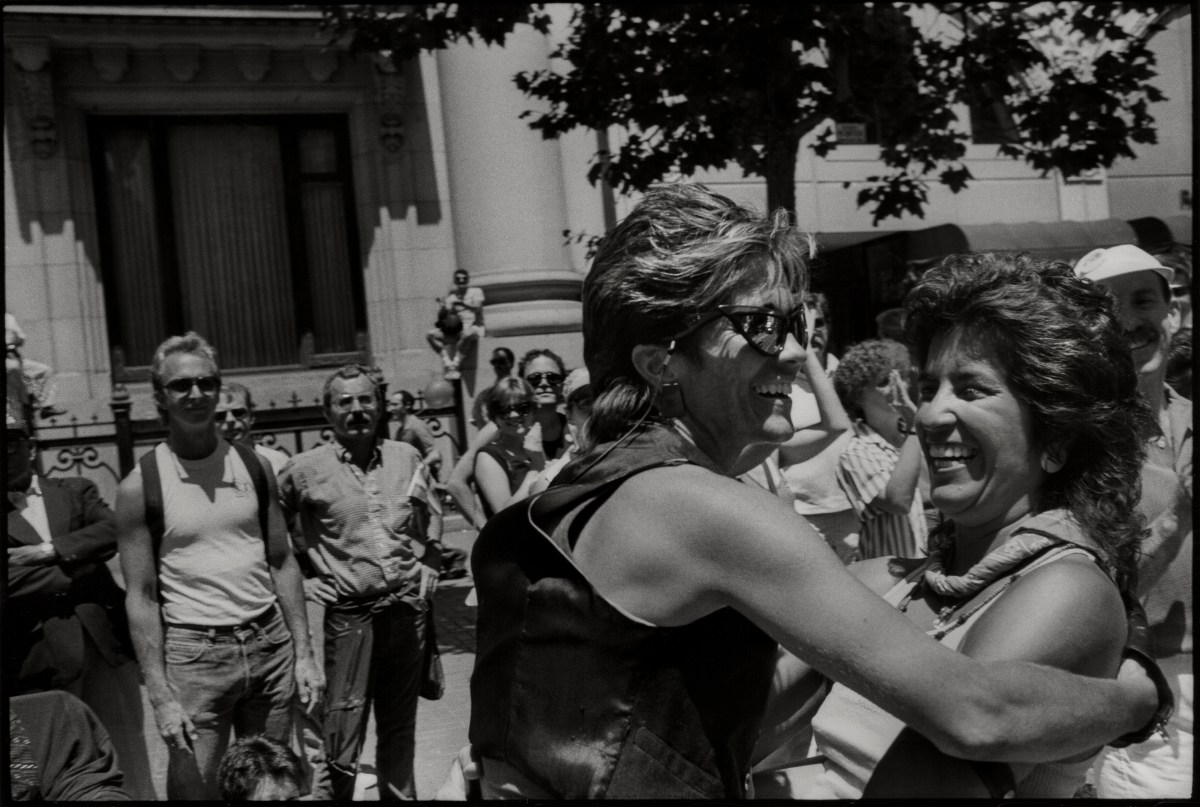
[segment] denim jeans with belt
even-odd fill
[[[378,774],[379,801],[415,799],[414,764],[416,715],[421,676],[428,602],[419,599],[392,594],[364,601],[339,602],[327,608],[325,620],[325,667],[327,682],[327,697],[324,727],[334,800],[351,800],[368,721],[368,707],[374,703],[377,733],[376,767]]]
[[[168,754],[167,800],[217,799],[216,770],[230,740],[230,729],[238,737],[261,733],[288,744],[292,729],[292,702],[295,690],[294,653],[290,634],[276,606],[253,624],[236,628],[205,629],[167,625],[164,646],[167,677],[181,705],[195,726],[197,737],[190,750],[171,748]]]

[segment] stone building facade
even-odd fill
[[[513,86],[511,75],[547,65],[552,40],[526,28],[499,47],[459,45],[395,68],[384,59],[352,55],[321,31],[315,6],[5,6],[5,307],[17,316],[27,336],[26,354],[56,368],[59,403],[81,419],[104,410],[116,382],[129,388],[137,417],[152,417],[147,367],[153,345],[168,334],[197,329],[217,345],[227,375],[249,385],[260,400],[315,397],[330,368],[350,360],[377,362],[394,389],[422,390],[440,376],[440,363],[423,339],[455,268],[465,268],[485,293],[487,334],[462,376],[467,403],[492,376],[485,360],[494,346],[553,348],[573,367],[582,363],[580,289],[586,265],[583,245],[567,242],[563,232],[598,234],[636,200],[613,197],[585,180],[598,136],[586,131],[547,141],[517,117],[534,104]],[[855,184],[877,170],[877,146],[848,144],[822,160],[802,148],[796,176],[799,219],[831,250],[887,241],[889,234],[954,225],[971,248],[983,247],[997,225],[1157,218],[1190,242],[1192,118],[1191,15],[1186,13],[1155,39],[1165,102],[1156,106],[1160,143],[1080,183],[1042,176],[978,143],[967,156],[976,181],[958,196],[934,186],[925,219],[891,221],[875,229],[866,210],[855,209]],[[761,206],[766,201],[763,183],[732,168],[695,177],[721,191]]]

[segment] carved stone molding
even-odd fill
[[[28,129],[31,149],[38,158],[48,158],[57,151],[58,141],[52,77],[50,66],[50,42],[43,37],[12,38],[9,43],[14,62],[18,68],[14,71],[20,109]]]
[[[313,46],[304,49],[304,64],[311,77],[318,82],[325,82],[337,71],[339,64],[338,52],[334,49],[317,46]]]
[[[175,79],[181,82],[188,82],[194,79],[200,67],[200,46],[192,44],[162,45],[162,52],[167,69]]]
[[[123,79],[129,68],[129,46],[124,44],[92,44],[90,48],[91,60],[94,67],[103,80],[110,82],[117,82]]]
[[[380,140],[385,151],[390,154],[397,154],[401,149],[404,138],[404,121],[402,109],[406,86],[404,74],[394,66],[389,58],[376,56],[374,73],[375,101],[379,108]]]
[[[269,46],[263,45],[235,45],[232,49],[235,55],[239,71],[246,80],[253,82],[261,81],[270,69],[271,65],[271,50]]]

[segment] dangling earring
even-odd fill
[[[1040,459],[1040,467],[1048,474],[1052,474],[1060,471],[1066,462],[1058,456],[1056,452],[1052,453],[1049,449],[1042,452]]]
[[[655,405],[661,415],[669,419],[673,419],[682,415],[684,409],[681,389],[678,382],[661,383],[656,392]]]

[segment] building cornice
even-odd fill
[[[223,49],[245,43],[247,34],[280,50],[316,46],[348,50],[348,39],[334,43],[330,32],[320,30],[322,16],[319,11],[289,9],[284,7],[236,8],[143,6],[48,6],[17,5],[4,7],[3,15],[5,38],[38,36],[48,38],[54,47],[84,47],[119,44],[134,48],[156,48],[164,42],[180,41],[181,36],[208,49]]]
[[[165,6],[143,5],[130,6],[84,5],[8,5],[4,7],[4,16],[26,15],[34,17],[43,16],[109,17],[159,19],[181,19],[190,21],[198,19],[229,20],[321,20],[321,12],[309,9],[291,9],[281,6],[228,6],[224,7],[204,6]]]

